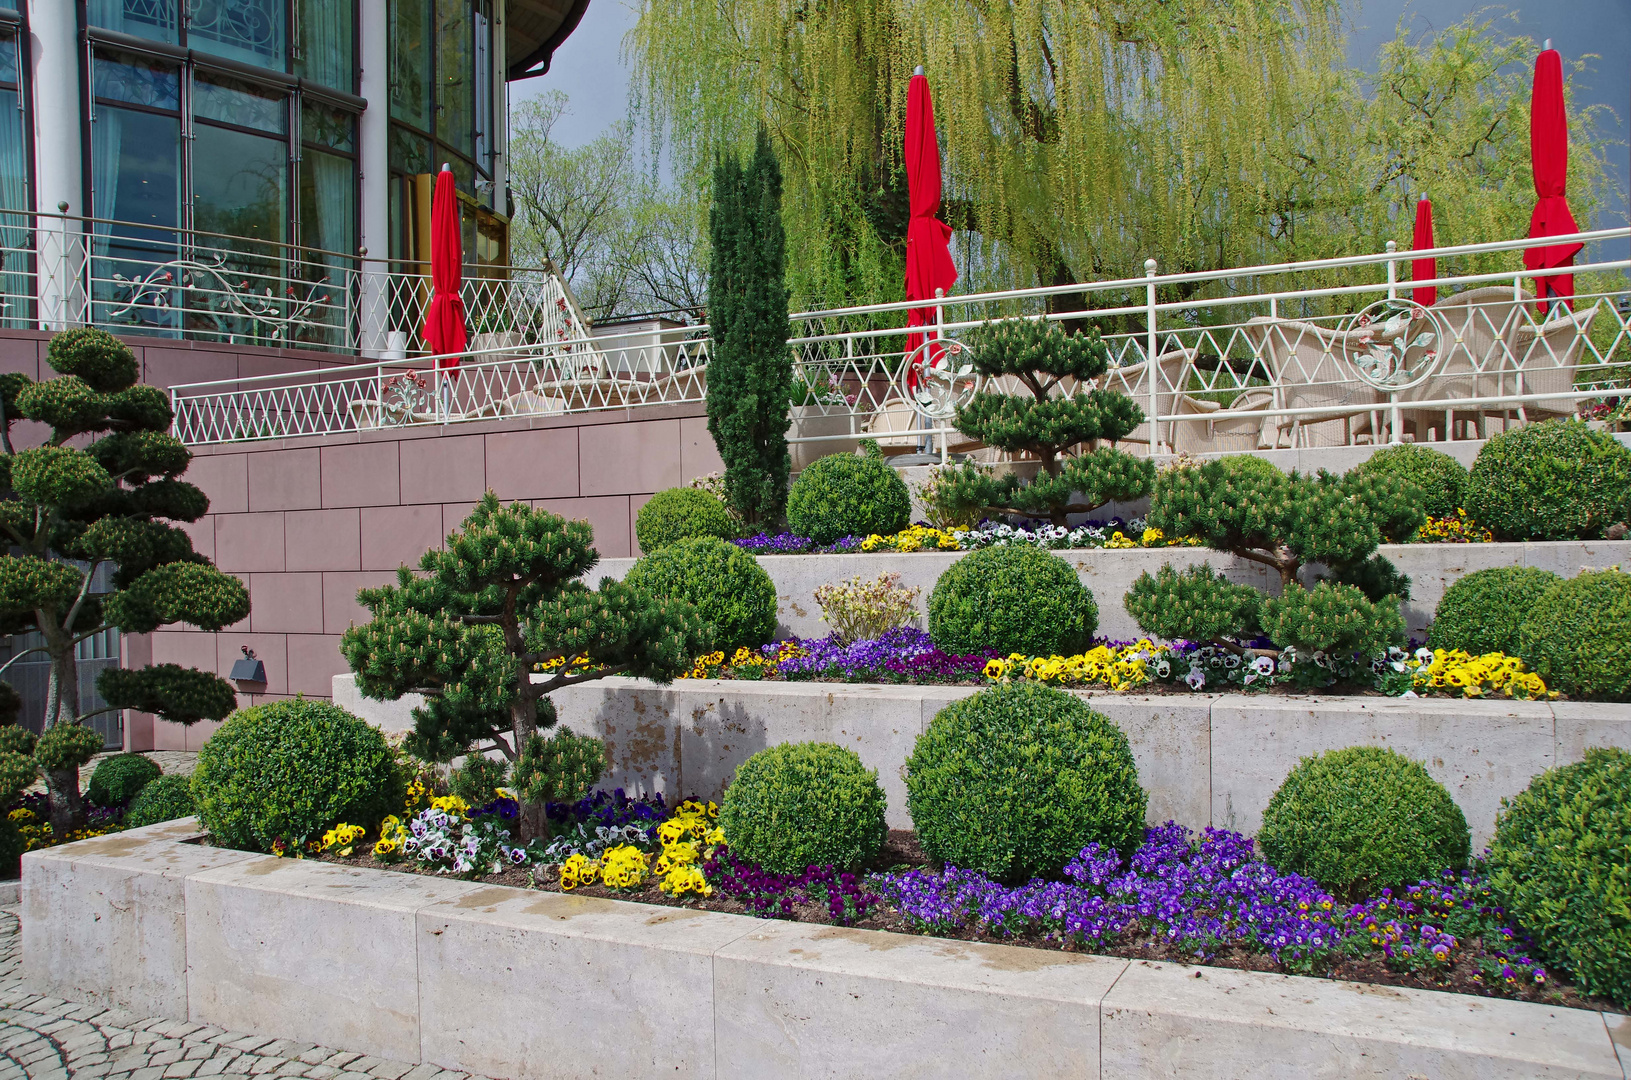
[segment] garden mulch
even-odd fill
[[[1302,975],[1337,980],[1519,1000],[1573,1008],[1619,1012],[1618,1007],[1604,999],[1584,995],[1549,969],[1550,984],[1544,988],[1522,987],[1514,993],[1497,993],[1483,980],[1475,963],[1464,957],[1444,972],[1433,975],[1395,971],[1379,958],[1345,959],[1322,970],[1307,970],[1280,963],[1269,955],[1230,947],[1205,958],[1204,965],[1269,973]],[[1193,966],[1203,962],[1150,936],[1092,950],[1037,935],[1008,936],[975,932],[936,934],[947,939],[1073,952]],[[626,890],[594,885],[569,890],[578,895],[741,915],[756,915],[741,901],[723,897],[675,899],[658,891],[655,877],[639,888]],[[913,831],[892,829],[880,854],[868,869],[878,871],[903,871],[929,865]],[[497,874],[472,876],[471,881],[561,893],[558,872],[552,867],[507,869]],[[906,924],[899,911],[881,901],[869,916],[850,924],[857,928],[930,937]],[[431,876],[447,876],[403,864],[380,864],[369,853],[343,858],[330,854],[312,856],[322,861]],[[829,925],[834,924],[824,903],[795,904],[785,921]]]

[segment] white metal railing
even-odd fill
[[[1573,415],[1581,403],[1631,393],[1631,261],[1591,257],[1596,245],[1631,237],[1625,228],[1577,234],[1588,247],[1577,267],[1574,307],[1534,302],[1536,276],[1521,269],[1522,240],[1165,276],[1150,262],[1143,276],[1071,286],[943,297],[933,308],[946,342],[989,319],[1030,317],[1098,326],[1111,352],[1113,368],[1097,384],[1133,396],[1149,418],[1126,442],[1147,452],[1208,452],[1474,437],[1546,416]],[[192,443],[342,432],[394,424],[424,424],[706,400],[707,327],[606,337],[578,333],[489,339],[464,356],[456,376],[440,373],[431,357],[173,387],[177,435]],[[805,312],[793,317],[792,350],[800,391],[793,404],[790,443],[830,450],[873,436],[889,450],[983,451],[950,428],[950,411],[976,387],[961,355],[944,355],[926,374],[907,357],[906,302]],[[1399,282],[1398,263],[1427,256],[1439,259],[1440,276],[1432,282]],[[1437,285],[1441,299],[1429,308],[1413,304],[1411,291]],[[1086,310],[1045,311],[1063,298]]]

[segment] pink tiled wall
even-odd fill
[[[633,534],[634,516],[652,493],[722,468],[700,406],[655,406],[607,413],[355,433],[351,435],[198,447],[187,477],[210,496],[212,513],[189,527],[195,548],[247,582],[253,611],[245,623],[215,634],[177,628],[126,641],[131,655],[150,648],[152,663],[175,662],[228,673],[243,644],[252,648],[267,667],[266,692],[239,698],[245,704],[298,694],[327,698],[332,676],[347,670],[338,648],[339,636],[352,622],[367,617],[354,598],[359,587],[390,582],[398,565],[415,565],[423,551],[440,544],[486,490],[592,524],[597,548],[605,558],[639,554]],[[133,749],[196,749],[214,728],[206,723],[185,728],[145,718],[128,724]]]

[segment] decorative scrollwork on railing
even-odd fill
[[[188,34],[207,36],[227,44],[270,56],[277,56],[281,46],[282,0],[188,0]]]
[[[1377,300],[1352,318],[1347,331],[1353,343],[1352,356],[1356,370],[1364,380],[1380,389],[1396,392],[1419,386],[1431,376],[1441,357],[1442,330],[1430,309],[1407,298]]]
[[[967,405],[979,388],[982,379],[973,371],[968,345],[946,337],[928,338],[910,354],[900,368],[898,377],[901,396],[911,403],[915,410],[934,425],[949,423],[960,407]]]
[[[207,262],[194,259],[176,259],[154,266],[138,278],[114,272],[111,277],[117,297],[105,316],[110,321],[141,322],[140,314],[149,311],[173,311],[212,319],[221,334],[241,333],[227,325],[227,319],[242,319],[269,328],[251,335],[286,341],[298,332],[333,328],[310,314],[331,301],[327,274],[313,282],[284,280],[284,296],[277,296],[272,286],[252,286],[251,276],[227,266],[224,254]],[[189,291],[191,295],[174,304],[170,293],[178,288]],[[212,279],[216,287],[205,289],[207,279]]]

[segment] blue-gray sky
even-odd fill
[[[1594,52],[1589,72],[1570,76],[1577,102],[1608,105],[1613,111],[1601,127],[1615,141],[1610,158],[1619,191],[1618,204],[1605,207],[1596,223],[1600,228],[1627,223],[1626,193],[1631,187],[1631,41],[1631,0],[1513,0],[1499,7],[1518,15],[1509,31],[1526,33],[1537,39],[1550,38],[1567,61]],[[623,54],[623,38],[636,21],[633,6],[624,0],[592,0],[578,28],[556,53],[549,75],[511,86],[512,102],[517,103],[553,88],[566,92],[571,100],[570,111],[556,127],[555,135],[568,146],[585,144],[628,113],[629,103],[629,68]],[[1351,63],[1371,67],[1378,45],[1392,37],[1399,19],[1408,15],[1414,31],[1442,28],[1487,5],[1466,0],[1355,0],[1348,54]]]

